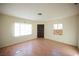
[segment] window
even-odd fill
[[[28,35],[32,34],[32,25],[31,24],[19,23],[14,23],[14,36],[21,36]]]
[[[63,29],[63,25],[61,24],[54,24],[53,26],[55,30],[59,29]]]
[[[63,24],[54,24],[53,27],[54,31],[52,32],[56,35],[62,35],[63,33]]]

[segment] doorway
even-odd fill
[[[37,38],[44,38],[44,24],[37,24]]]

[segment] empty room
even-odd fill
[[[78,37],[79,33],[79,4],[77,3],[0,3],[0,56],[79,56],[79,35]]]

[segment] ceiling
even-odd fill
[[[5,4],[0,4],[0,13],[7,14],[9,15],[18,17],[31,20],[42,21],[46,21],[51,20],[58,19],[70,16],[78,14],[77,10],[78,11],[77,7],[78,9],[77,5],[75,5],[71,3],[11,3],[13,4],[9,3],[10,4],[7,3],[3,3]],[[42,15],[37,15],[37,13],[42,13]]]

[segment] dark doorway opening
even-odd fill
[[[44,24],[37,24],[37,38],[44,38]]]

